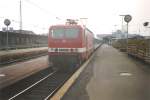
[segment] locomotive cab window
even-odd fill
[[[64,38],[69,39],[73,39],[78,37],[79,31],[80,30],[72,28],[69,28],[65,29],[52,29],[51,32],[52,36],[51,34],[52,38],[56,39],[60,39]]]
[[[64,29],[54,29],[52,30],[51,31],[52,37],[55,39],[60,39],[64,37]]]
[[[65,38],[70,38],[68,39],[72,38],[70,39],[74,38],[77,38],[79,31],[78,29],[65,29]]]

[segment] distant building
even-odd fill
[[[7,31],[6,27],[2,27],[2,31],[5,32]]]
[[[127,34],[122,32],[121,30],[117,30],[117,31],[112,33],[112,37],[115,39],[123,39],[127,38]]]
[[[13,32],[14,28],[13,30],[13,27],[9,27],[9,32]]]
[[[119,30],[117,30],[117,31],[112,33],[113,40],[126,39],[127,39],[127,33],[124,33]],[[145,38],[143,36],[136,34],[128,34],[128,38]]]
[[[36,34],[32,31],[24,30],[14,30],[12,31],[16,33],[29,34]]]
[[[97,34],[97,37],[105,43],[110,44],[111,44],[112,36],[112,34]]]
[[[102,39],[107,36],[111,36],[111,34],[97,34],[96,37],[99,37],[97,38]]]

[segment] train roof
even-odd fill
[[[53,25],[50,27],[83,27],[80,25],[68,25],[64,24],[66,25]]]
[[[76,27],[80,28],[85,29],[90,32],[93,33],[90,29],[81,25],[65,25],[67,24],[63,25],[64,24],[60,25],[53,25],[49,28],[58,27]]]

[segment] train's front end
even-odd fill
[[[82,40],[82,36],[83,30],[81,26],[77,25],[58,25],[54,26],[51,26],[49,32],[48,43],[49,49],[48,47],[49,57],[49,61],[54,68],[64,69],[65,68],[68,66],[74,66],[78,63],[80,58],[80,54],[83,50],[82,45],[83,47]]]

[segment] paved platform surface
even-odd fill
[[[0,56],[8,55],[13,54],[20,53],[29,52],[43,50],[48,49],[48,47],[41,47],[37,48],[32,48],[22,49],[10,50],[6,51],[8,50],[4,50],[0,51]]]
[[[65,95],[62,100],[150,100],[150,65],[145,64],[132,57],[131,57],[124,53],[120,52],[113,48],[107,45],[103,45],[102,47],[98,49],[93,60],[91,61],[77,80]]]
[[[30,61],[20,62],[16,64],[11,65],[0,68],[0,88],[4,87],[16,82],[17,81],[29,76],[35,73],[48,67],[49,66],[48,63],[48,56],[44,56],[37,58],[29,60]]]

